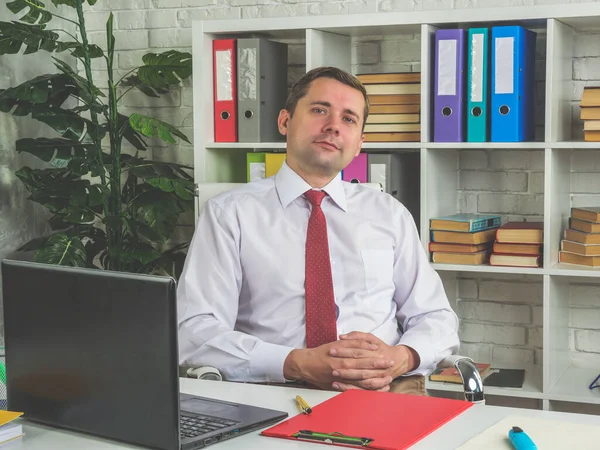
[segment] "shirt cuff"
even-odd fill
[[[295,348],[264,342],[260,342],[254,349],[251,354],[250,371],[250,375],[252,379],[260,379],[269,382],[273,382],[282,383],[286,382],[283,371],[284,364],[285,360],[289,354]]]
[[[419,374],[423,374],[429,371],[433,365],[435,360],[435,356],[431,345],[421,337],[414,336],[409,333],[405,333],[401,338],[398,344],[407,346],[413,349],[419,356],[420,362],[418,367],[411,371],[406,373],[405,375]]]

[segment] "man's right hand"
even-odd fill
[[[340,340],[314,348],[306,349],[294,349],[287,357],[284,364],[284,377],[289,380],[303,380],[320,388],[329,390],[334,389],[333,383],[341,381],[346,385],[350,384],[359,388],[373,390],[385,390],[392,381],[391,369],[395,363],[379,353],[377,345],[361,340]],[[342,380],[333,374],[338,369],[352,369],[359,370],[360,376],[354,380]],[[351,356],[343,357],[335,356],[340,348],[351,349]]]

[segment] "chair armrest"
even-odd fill
[[[465,400],[477,403],[484,403],[485,401],[484,397],[483,384],[480,374],[475,364],[471,358],[459,355],[451,355],[442,360],[438,365],[439,368],[455,367],[460,375],[463,382],[463,387]]]
[[[222,381],[222,376],[219,370],[213,367],[209,366],[202,366],[200,367],[188,367],[185,373],[187,377],[200,379],[218,381]]]

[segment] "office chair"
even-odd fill
[[[475,364],[471,358],[459,355],[450,355],[438,364],[437,368],[445,368],[454,366],[457,370],[462,378],[464,395],[465,400],[476,403],[484,402],[483,382]],[[202,208],[203,204],[210,198],[220,193],[241,185],[245,183],[203,183],[198,185],[198,212]],[[193,368],[188,368],[182,372],[188,377],[218,381],[222,381],[222,376],[216,368],[208,366]],[[383,187],[378,183],[366,183],[369,187],[383,191]]]

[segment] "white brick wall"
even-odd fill
[[[521,365],[542,364],[542,277],[506,275],[480,275],[466,276],[462,274],[458,284],[458,302],[457,313],[461,319],[459,333],[461,340],[461,353],[483,362],[492,361],[496,364]]]
[[[555,0],[359,0],[327,2],[300,0],[173,0],[99,0],[86,14],[93,42],[104,45],[105,22],[109,11],[114,11],[117,42],[118,77],[138,65],[144,53],[165,51],[170,48],[191,52],[191,20],[241,19],[309,15],[363,13],[461,8],[521,6],[570,2]],[[541,282],[540,278],[471,277],[460,278],[458,312],[461,318],[462,352],[480,361],[495,360],[517,363],[541,363],[542,327]],[[544,174],[544,151],[484,150],[460,152],[458,210],[466,212],[499,213],[506,220],[540,220],[543,214]],[[354,73],[369,73],[385,71],[420,71],[420,34],[394,36],[363,36],[352,39],[352,69]],[[600,328],[593,323],[600,313],[600,287],[572,284],[571,289],[571,321],[591,327],[570,328],[572,360],[584,365],[600,364]],[[573,139],[582,139],[582,131],[578,103],[585,85],[600,84],[600,34],[580,33],[575,36],[571,103]],[[189,138],[193,137],[192,109],[192,85],[189,81],[169,97],[154,101],[131,92],[123,101],[128,110],[145,112],[180,126]],[[571,158],[573,206],[600,204],[600,155],[594,151],[575,151]],[[545,58],[546,35],[539,33],[536,53],[536,135],[541,140],[544,130]],[[168,146],[153,141],[150,151],[155,159],[193,164],[193,149],[190,145]],[[289,86],[306,71],[304,41],[286,41],[289,45]],[[190,240],[192,232],[193,215],[182,219],[177,239]],[[106,77],[100,62],[94,66],[95,80],[104,84]]]

